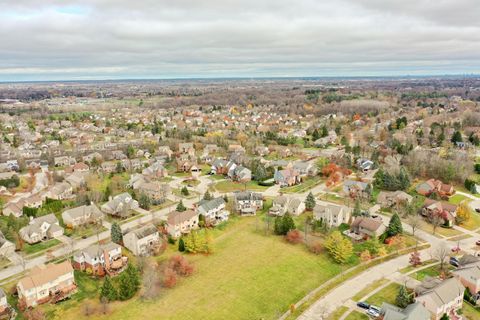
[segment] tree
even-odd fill
[[[203,200],[212,200],[213,198],[213,197],[209,192],[208,190],[207,190],[204,195],[203,198]]]
[[[413,302],[412,296],[409,294],[405,286],[401,286],[399,290],[395,301],[397,306],[401,308],[406,308],[409,304]]]
[[[188,196],[190,194],[188,188],[185,186],[183,186],[181,190],[181,194],[184,196]]]
[[[121,244],[123,241],[123,234],[121,229],[119,225],[115,222],[113,222],[111,226],[111,238],[114,243]]]
[[[178,244],[178,251],[180,252],[184,252],[185,250],[185,244],[183,239],[181,237]]]
[[[312,137],[313,141],[315,141],[319,139],[320,138],[320,134],[317,129],[313,129],[315,130],[312,133]]]
[[[338,231],[333,231],[327,238],[325,242],[325,247],[332,257],[337,263],[343,264],[347,262],[353,253],[353,246],[350,240],[342,236],[342,234]]]
[[[286,241],[292,244],[297,244],[302,242],[302,236],[299,230],[291,230],[286,234],[285,239]]]
[[[151,201],[149,197],[144,193],[143,192],[140,196],[139,201],[139,205],[142,209],[147,210],[149,210],[151,205]]]
[[[457,210],[457,214],[456,219],[457,224],[461,224],[466,222],[470,219],[471,215],[471,210],[467,203],[464,201],[462,201],[459,205]]]
[[[120,274],[119,279],[119,283],[118,298],[123,301],[127,300],[131,298],[135,295],[138,290],[140,286],[140,277],[138,271],[133,264],[129,263],[125,271]]]
[[[449,254],[449,250],[446,244],[447,243],[443,243],[437,247],[433,252],[433,258],[439,261],[440,263],[440,270],[443,270],[447,258]]]
[[[100,290],[100,298],[103,298],[110,302],[116,300],[118,296],[117,292],[111,281],[109,276],[106,276],[103,284]]]
[[[188,209],[184,206],[183,201],[180,201],[177,206],[176,209],[176,211],[181,212],[183,212],[187,210]]]
[[[450,318],[445,312],[440,319],[441,320],[450,320]]]
[[[280,235],[287,235],[288,232],[295,229],[295,224],[291,215],[287,213],[282,217],[276,217],[274,226],[274,230],[275,234]]]
[[[415,233],[416,231],[420,226],[422,222],[422,218],[417,214],[413,214],[415,215],[410,215],[407,220],[407,222],[410,226],[412,230],[412,236],[415,237]]]
[[[316,204],[316,202],[315,198],[312,193],[313,192],[309,192],[309,193],[306,198],[305,202],[305,206],[308,211],[312,211]]]
[[[352,212],[352,216],[357,217],[361,215],[362,213],[360,206],[360,202],[359,199],[356,199],[355,201],[355,205],[353,210]]]
[[[456,144],[458,142],[462,142],[463,140],[461,133],[457,130],[458,131],[455,131],[451,138],[451,142],[454,144]]]
[[[421,257],[419,252],[415,250],[415,251],[411,253],[410,257],[409,262],[413,267],[416,267],[422,264]]]
[[[396,213],[394,213],[394,214],[390,220],[387,230],[387,233],[389,237],[395,236],[403,233],[403,229],[401,221],[399,215]]]

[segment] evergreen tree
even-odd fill
[[[307,195],[305,202],[305,206],[308,211],[312,211],[316,204],[315,198],[311,192]]]
[[[401,221],[399,215],[396,213],[395,212],[390,220],[387,230],[387,233],[389,237],[399,234],[403,233],[403,229]]]
[[[116,300],[118,295],[116,290],[111,281],[109,276],[106,276],[103,284],[100,290],[100,298],[104,298],[108,301],[112,301]]]
[[[322,130],[321,136],[323,137],[327,137],[328,135],[328,130],[326,126],[324,126],[323,125]]]
[[[185,244],[183,238],[180,238],[178,245],[178,251],[180,252],[184,252],[185,250]]]
[[[398,178],[401,190],[405,190],[409,188],[411,183],[410,180],[409,176],[404,167],[401,167],[400,170]]]
[[[224,195],[223,200],[226,202],[224,203],[228,203],[228,199],[227,195]]]
[[[455,131],[453,135],[452,136],[451,141],[454,145],[455,144],[458,142],[462,142],[463,140],[461,133],[459,131]]]
[[[410,294],[408,292],[405,286],[401,286],[398,293],[395,301],[397,306],[401,308],[405,308],[412,302],[412,298]]]
[[[140,196],[139,201],[139,205],[142,209],[147,210],[149,210],[151,205],[151,201],[149,197],[145,194],[143,192]]]
[[[294,229],[295,229],[295,224],[293,219],[290,214],[286,213],[282,218],[282,235],[285,235],[290,231]]]
[[[209,192],[208,190],[207,190],[204,195],[203,198],[205,200],[212,200],[213,198],[213,197]]]
[[[177,206],[176,209],[176,211],[181,212],[183,212],[187,210],[188,209],[184,206],[183,201],[180,201]]]
[[[131,298],[135,295],[138,290],[140,286],[140,279],[138,271],[130,262],[125,271],[120,274],[119,279],[119,283],[118,298],[123,301]]]
[[[313,141],[315,141],[319,139],[320,137],[320,135],[317,129],[313,129],[315,130],[312,133],[312,137]]]
[[[123,239],[123,236],[122,231],[119,225],[115,222],[113,222],[111,226],[111,238],[113,242],[118,244],[122,243]]]
[[[188,196],[189,195],[189,191],[187,187],[185,186],[183,186],[181,190],[181,194],[184,196]]]

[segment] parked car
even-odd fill
[[[369,304],[365,302],[359,302],[358,301],[357,306],[363,309],[368,309],[370,308],[370,304]]]
[[[457,246],[455,248],[454,246],[451,250],[452,252],[457,253],[461,251],[461,248]]]
[[[371,316],[376,318],[380,316],[380,308],[376,306],[372,305],[371,305],[367,311],[367,314]]]
[[[480,246],[480,240],[477,240],[476,243],[476,245]]]
[[[450,257],[449,263],[453,266],[458,267],[460,266],[458,259],[454,257]]]
[[[480,213],[480,208],[475,208],[475,211],[478,213]]]

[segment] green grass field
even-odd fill
[[[330,320],[336,320],[340,319],[343,314],[348,310],[348,307],[344,306],[342,306],[338,308],[327,318]]]
[[[457,205],[463,201],[468,200],[466,201],[470,201],[470,199],[463,195],[459,194],[456,194],[449,198],[448,202],[449,202],[453,204]]]
[[[161,295],[152,302],[144,302],[138,298],[125,302],[117,302],[110,305],[111,313],[103,315],[99,312],[88,319],[158,319],[275,319],[306,294],[340,272],[340,267],[332,262],[326,254],[314,255],[309,253],[303,245],[290,245],[277,236],[264,236],[262,222],[254,217],[236,219],[229,223],[225,230],[214,230],[214,252],[211,256],[197,255],[187,257],[195,264],[196,272],[191,277],[184,279],[173,289],[163,289]],[[79,305],[64,313],[57,312],[56,319],[86,319]],[[98,307],[98,299],[94,299],[94,300]]]
[[[323,182],[322,178],[317,176],[318,177],[310,177],[300,184],[289,187],[282,188],[281,191],[285,193],[302,193],[307,191],[319,184]]]
[[[401,285],[396,283],[391,283],[367,299],[367,303],[381,307],[382,303],[385,302],[395,305],[396,296],[397,296],[399,289]]]
[[[61,243],[59,240],[55,239],[51,239],[46,241],[37,243],[32,245],[25,243],[23,248],[23,252],[27,255],[34,254],[39,252],[44,251],[57,245]]]

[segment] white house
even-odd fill
[[[178,211],[170,213],[167,219],[167,231],[169,235],[175,238],[179,237],[183,234],[189,233],[193,229],[198,228],[199,218],[199,214],[192,210],[185,210],[187,211],[180,212]]]
[[[198,209],[198,213],[204,216],[206,224],[211,224],[215,225],[221,222],[228,220],[229,212],[225,208],[226,203],[223,198],[219,197],[211,200],[203,200],[199,202]]]
[[[321,221],[330,227],[337,227],[343,224],[348,224],[351,217],[351,209],[345,206],[327,202],[317,201],[317,202],[313,210],[313,216],[316,221]]]
[[[131,251],[134,255],[141,256],[145,256],[150,254],[154,246],[160,243],[161,239],[157,228],[153,224],[149,224],[134,231],[132,231],[126,234],[123,238],[124,246]]]

